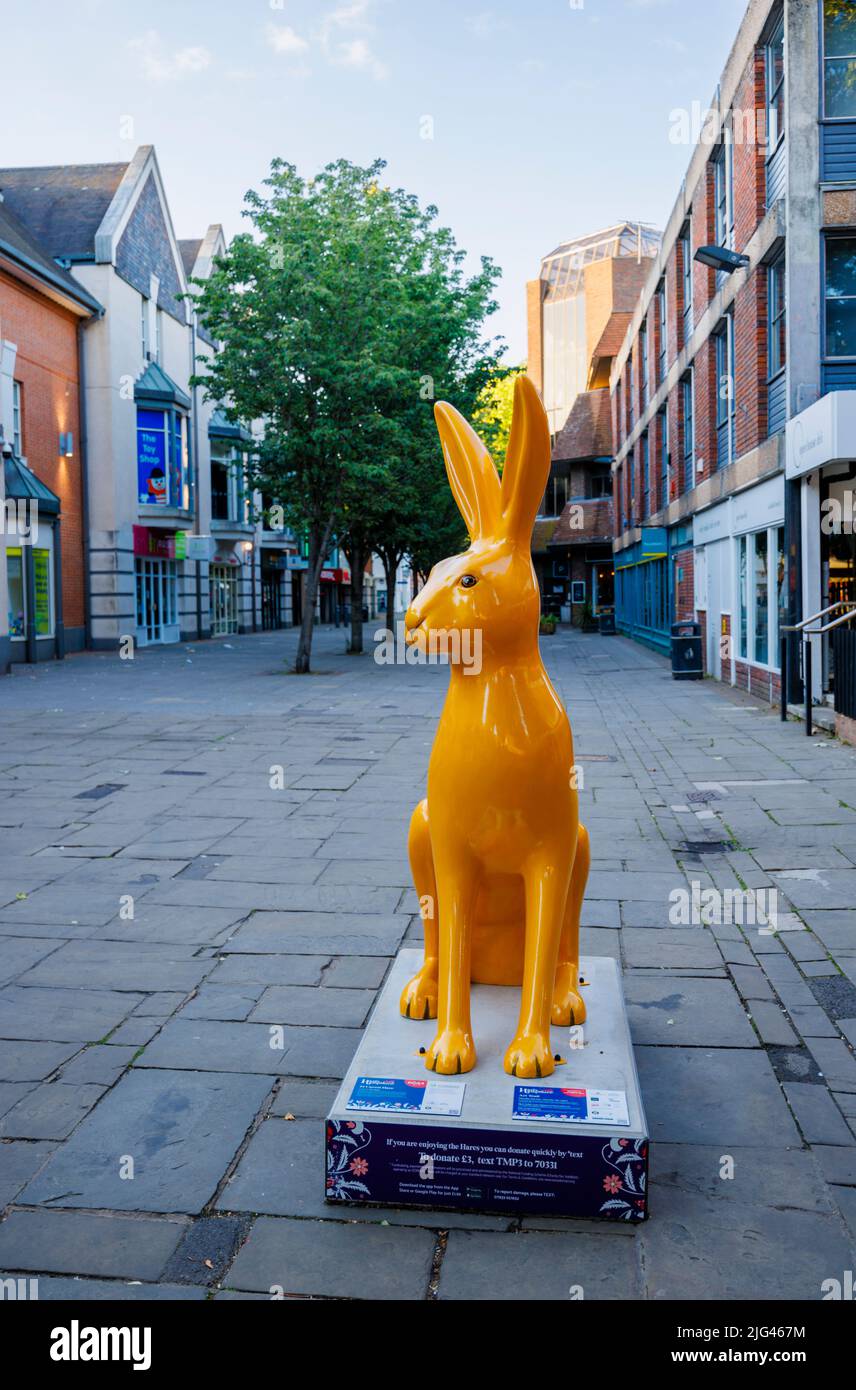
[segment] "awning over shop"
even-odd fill
[[[14,454],[4,455],[4,468],[5,496],[7,500],[24,501],[36,504],[39,512],[45,515],[58,515],[61,508],[60,498],[31,471],[23,461]]]
[[[151,361],[135,383],[134,396],[136,402],[157,406],[173,406],[188,412],[191,407],[190,397],[173,381],[157,362]]]

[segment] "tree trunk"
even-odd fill
[[[353,543],[348,554],[351,570],[350,597],[351,619],[351,631],[348,651],[352,654],[362,654],[364,650],[363,621],[362,611],[363,603],[363,580],[365,559],[362,543]]]
[[[332,515],[327,521],[322,534],[315,528],[310,533],[310,550],[305,589],[300,637],[294,670],[298,674],[309,674],[311,667],[311,652],[315,618],[315,606],[321,574],[331,538],[333,520]]]

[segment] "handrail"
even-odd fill
[[[848,611],[832,622],[816,629],[804,629],[804,635],[807,636],[823,635],[844,623],[853,620],[856,616],[856,606],[854,606],[852,611]]]
[[[783,626],[779,631],[786,632],[792,632],[803,631],[808,625],[829,614],[843,607],[856,608],[856,602],[849,600],[842,600],[803,620],[799,624],[787,626]]]

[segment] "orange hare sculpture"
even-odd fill
[[[549,1026],[584,1022],[586,1010],[579,990],[579,920],[589,865],[588,833],[579,825],[572,736],[567,714],[544,669],[539,650],[540,594],[530,554],[532,528],[548,478],[551,454],[547,416],[532,381],[523,375],[516,380],[512,425],[502,483],[487,448],[457,410],[442,402],[435,409],[450,485],[472,541],[468,551],[437,564],[405,616],[407,642],[422,647],[441,636],[451,656],[451,682],[430,758],[427,797],[414,811],[409,832],[409,857],[425,925],[425,962],[401,995],[401,1014],[419,1020],[438,1017],[438,1033],[425,1058],[428,1070],[449,1075],[469,1072],[477,1061],[470,1016],[470,982],[523,986],[519,1022],[503,1062],[506,1072],[523,1078],[546,1077],[555,1070]],[[464,632],[472,638],[466,649],[480,651],[480,663],[460,660]]]

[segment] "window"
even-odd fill
[[[636,463],[635,458],[631,455],[628,461],[630,470],[629,479],[629,520],[631,525],[635,524],[636,520]]]
[[[138,501],[140,506],[166,506],[191,510],[193,492],[188,443],[189,438],[187,417],[173,410],[162,410],[137,407],[137,443]]]
[[[831,237],[826,239],[825,266],[825,349],[827,358],[856,357],[856,237]]]
[[[13,432],[12,444],[14,452],[19,458],[23,456],[23,401],[22,384],[18,381],[13,381],[13,420],[12,424]]]
[[[628,357],[627,374],[627,404],[628,430],[632,430],[635,420],[635,388],[633,362],[633,354],[632,347]]]
[[[651,512],[650,477],[649,440],[647,431],[641,437],[640,443],[643,499],[644,505],[642,516],[643,520],[650,516]]]
[[[149,302],[147,298],[141,297],[141,322],[140,326],[142,355],[144,362],[149,360]]]
[[[823,53],[824,114],[827,119],[856,119],[856,5],[842,4],[840,0],[824,0]]]
[[[598,499],[607,498],[612,496],[612,477],[610,472],[599,472],[591,475],[589,481],[589,499]]]
[[[681,260],[681,266],[684,330],[684,344],[689,339],[692,327],[693,295],[693,267],[691,222],[688,220],[683,226],[679,240]]]
[[[667,293],[666,282],[665,278],[660,281],[657,292],[658,332],[659,333],[657,367],[657,383],[661,384],[665,380],[667,361]]]
[[[670,499],[670,489],[669,466],[670,462],[669,447],[669,430],[668,407],[666,406],[659,413],[660,453],[660,507],[668,507]]]
[[[242,480],[238,460],[231,446],[223,442],[211,441],[211,503],[213,520],[239,522],[243,520],[242,510],[243,494]]]
[[[768,276],[768,369],[770,379],[784,369],[787,355],[786,324],[785,259],[783,254],[769,267]]]
[[[716,416],[718,449],[717,466],[721,469],[731,463],[734,456],[734,414],[735,410],[734,373],[733,319],[729,313],[714,336],[715,345],[717,402]]]
[[[641,401],[642,411],[647,406],[649,397],[649,375],[647,326],[643,325],[639,330],[638,344],[640,367],[640,379]]]
[[[774,152],[784,136],[784,17],[782,13],[765,48],[765,68],[767,123],[768,157]]]
[[[778,669],[779,633],[786,600],[786,570],[784,528],[780,526],[741,536],[737,539],[738,600],[737,657],[751,663]],[[771,560],[775,561],[775,569],[771,569]]]
[[[694,399],[693,374],[691,369],[682,379],[681,386],[683,417],[683,490],[687,491],[695,486],[695,473],[694,452],[695,448],[694,425]]]
[[[732,248],[734,239],[733,210],[733,147],[731,130],[728,125],[723,132],[723,140],[714,158],[715,243],[719,246]]]
[[[9,636],[14,640],[26,640],[29,615],[27,564],[32,564],[32,581],[34,597],[34,631],[37,638],[54,636],[54,596],[52,538],[51,547],[35,546],[28,549],[28,557],[21,546],[7,548],[6,554],[8,593],[8,616]]]

